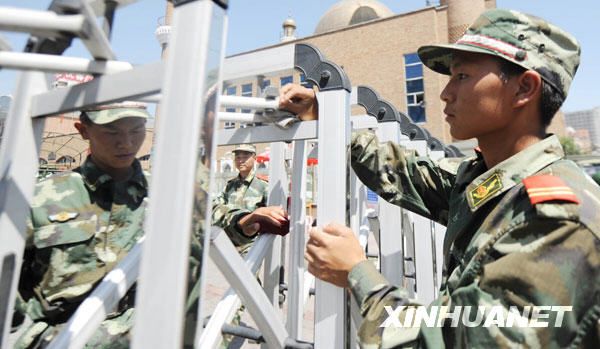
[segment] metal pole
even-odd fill
[[[146,216],[145,229],[147,238],[140,268],[140,281],[136,301],[136,314],[132,345],[133,349],[158,348],[178,348],[182,346],[186,289],[194,203],[197,170],[205,168],[210,174],[212,148],[215,143],[212,132],[202,132],[214,128],[220,92],[220,69],[223,58],[223,43],[226,25],[226,11],[212,1],[201,1],[183,2],[174,9],[174,29],[170,45],[171,54],[167,57],[162,106],[163,117],[158,120],[155,160],[150,191],[151,200]],[[201,212],[207,218],[210,207],[210,195],[196,198]],[[206,185],[200,189],[208,191],[210,187],[210,178],[200,178]],[[203,230],[208,231],[210,219],[206,219]],[[204,245],[204,254],[208,249],[208,245]]]
[[[41,54],[37,54],[14,52],[0,52],[0,66],[6,68],[24,70],[33,70],[49,72],[67,72],[89,74],[111,74],[129,70],[134,67],[128,62],[112,61],[99,61],[80,58]]]
[[[6,348],[12,319],[16,292],[25,244],[26,221],[29,211],[30,204],[34,194],[34,185],[39,163],[39,153],[44,125],[44,119],[35,120],[31,118],[31,96],[47,91],[49,87],[45,75],[39,72],[23,72],[18,79],[14,101],[5,126],[5,137],[0,152],[0,330],[0,347]]]
[[[108,314],[113,310],[138,278],[140,260],[143,243],[146,237],[142,237],[121,262],[110,272],[104,277],[102,281],[95,289],[81,304],[58,335],[56,336],[48,347],[48,349],[65,349],[63,348],[76,349],[83,348],[87,342],[105,319]]]
[[[239,254],[224,232],[220,229],[213,230],[210,251],[210,256],[220,268],[229,283],[239,294],[266,341],[267,348],[279,349],[283,349],[285,345],[285,341],[288,335],[282,323],[276,310],[262,291],[254,275],[245,265]]]
[[[333,90],[318,93],[319,115],[324,116],[319,120],[318,139],[320,151],[318,155],[319,173],[317,215],[321,226],[334,222],[346,224],[346,182],[347,158],[346,149],[349,139],[350,127],[349,123],[350,105],[350,93],[345,90]],[[346,344],[346,293],[344,289],[317,279],[315,294],[315,349],[344,348]]]
[[[220,346],[222,341],[222,329],[225,324],[231,322],[241,303],[240,299],[235,290],[231,287],[225,294],[216,307],[208,323],[198,338],[196,345],[197,348],[216,348]],[[265,234],[259,236],[248,253],[244,263],[249,268],[254,276],[262,264],[268,249],[276,236],[272,234]],[[202,328],[202,322],[199,320],[197,332],[198,334]],[[218,268],[221,266],[215,261],[214,261]]]
[[[290,255],[288,273],[289,286],[288,284],[289,293],[287,315],[287,324],[286,326],[291,338],[300,340],[302,337],[302,326],[304,310],[304,299],[303,295],[305,274],[304,257],[306,226],[306,176],[307,158],[306,141],[294,141],[293,170],[291,184],[292,188],[291,199],[291,216]]]
[[[278,98],[272,100],[268,100],[264,98],[254,97],[244,97],[240,96],[222,95],[220,99],[222,107],[242,108],[247,109],[257,109],[261,110],[266,109],[278,109],[279,102]]]
[[[0,30],[5,31],[9,31],[31,33],[46,33],[49,31],[61,32],[78,33],[82,31],[85,21],[85,16],[80,14],[74,15],[59,15],[52,11],[41,11],[1,6],[0,9]]]

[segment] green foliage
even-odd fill
[[[581,150],[572,137],[560,137],[560,142],[563,148],[566,155],[579,155],[582,153]]]

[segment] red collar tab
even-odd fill
[[[525,187],[531,203],[533,205],[550,201],[564,201],[579,204],[579,200],[570,187],[567,186],[561,178],[551,175],[538,175],[525,178],[523,181]]]

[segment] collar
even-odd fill
[[[89,155],[84,162],[75,172],[79,172],[82,176],[84,181],[91,191],[95,191],[106,184],[113,181],[112,177],[103,171],[92,161]],[[127,183],[131,183],[147,190],[148,184],[139,161],[136,158],[132,164],[133,170],[133,174],[127,181]]]
[[[523,179],[539,171],[554,162],[564,157],[564,152],[557,136],[551,135],[541,141],[528,147],[520,152],[503,161],[472,180],[466,188],[465,194],[471,211],[474,212],[490,200],[500,195],[513,187]],[[480,153],[477,158],[481,158]]]
[[[255,171],[256,170],[252,169],[246,178],[242,179],[241,177],[242,176],[238,174],[238,180],[242,182],[247,184],[251,183],[255,176]]]

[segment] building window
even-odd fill
[[[237,87],[235,86],[229,86],[231,87],[227,87],[225,93],[227,95],[231,95],[233,96],[237,94]],[[226,129],[230,129],[235,128],[235,122],[225,122],[224,127]],[[226,108],[225,111],[228,112],[236,112],[236,109],[234,108]]]
[[[286,85],[287,84],[293,83],[293,76],[285,76],[280,78],[280,86],[282,87]]]
[[[261,86],[261,90],[263,90],[263,92],[265,88],[271,85],[271,81],[267,79],[266,79],[262,81]]]
[[[248,83],[250,84],[245,84],[241,86],[242,90],[241,92],[241,96],[246,97],[252,97],[252,83]],[[249,113],[252,111],[249,109],[242,109],[241,112],[244,113]]]
[[[408,114],[413,121],[418,123],[422,123],[426,121],[425,106],[424,91],[423,66],[417,54],[414,53],[404,55],[406,83],[406,90]]]

